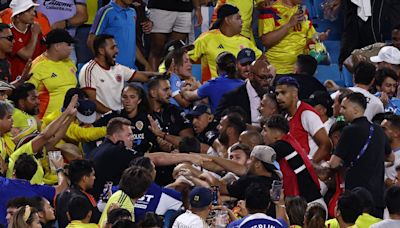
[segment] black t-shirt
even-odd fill
[[[313,180],[306,167],[304,170],[297,174],[298,182],[298,187],[300,192],[300,196],[304,197],[307,202],[311,202],[322,197],[320,193],[319,188]],[[280,140],[270,146],[275,150],[276,154],[276,159],[278,162],[282,159],[285,159],[286,156],[292,154],[295,150],[289,143],[285,141]],[[298,153],[297,155],[287,161],[289,165],[294,171],[299,168],[304,165],[305,165],[303,159]],[[282,173],[285,171],[281,169]],[[282,174],[285,176],[285,173]]]
[[[210,123],[208,125],[204,130],[204,131],[197,135],[196,134],[196,138],[200,141],[200,143],[208,144],[206,145],[212,146],[213,142],[218,138],[219,133],[217,129],[218,122],[214,120]]]
[[[89,197],[91,197],[88,193],[84,193],[78,188],[74,186],[71,186],[58,195],[56,199],[56,203],[55,207],[56,217],[58,222],[58,226],[61,227],[65,227],[68,225],[69,221],[67,214],[68,204],[70,200],[71,199],[76,196],[82,196],[87,199],[89,203],[93,206],[92,210],[92,214],[90,222],[92,223],[96,223],[100,220],[101,214],[97,207],[94,203],[96,203],[96,201],[90,200]]]
[[[112,181],[114,185],[118,185],[122,174],[125,169],[129,167],[129,163],[134,159],[140,156],[144,155],[134,150],[127,150],[123,142],[121,141],[114,144],[112,141],[107,138],[105,138],[102,144],[91,152],[89,159],[93,161],[95,170],[96,176],[92,193],[95,198],[98,199],[103,190],[104,186],[107,181]]]
[[[192,0],[149,0],[148,7],[149,9],[153,8],[158,9],[170,11],[185,12],[190,12],[194,9],[193,8]]]
[[[151,151],[153,146],[157,145],[156,137],[149,128],[150,124],[146,113],[139,113],[133,118],[129,118],[127,113],[123,108],[122,110],[114,111],[108,113],[103,116],[93,124],[96,127],[105,126],[108,124],[109,120],[115,117],[123,117],[131,121],[134,141],[134,145],[133,149],[139,152],[144,153],[148,151]]]
[[[257,184],[264,187],[268,189],[271,189],[272,184],[273,180],[279,180],[279,177],[275,175],[271,176],[273,177],[262,176],[250,175],[246,175],[241,177],[236,181],[228,185],[227,188],[228,191],[230,196],[236,198],[240,200],[244,200],[245,198],[245,194],[248,187],[252,184]]]
[[[180,132],[185,129],[192,128],[192,126],[190,122],[185,116],[185,112],[176,106],[172,104],[165,104],[167,105],[163,105],[162,110],[160,113],[155,112],[151,113],[151,114],[153,118],[159,125],[162,130],[162,131],[167,132],[172,135],[179,135]]]
[[[9,63],[7,59],[0,59],[0,80],[6,81],[7,82],[11,82],[8,80],[11,80],[10,67]]]
[[[384,167],[385,155],[390,154],[391,149],[387,139],[381,127],[374,124],[374,130],[369,144],[365,152],[355,163],[351,168],[351,163],[355,161],[357,156],[360,152],[366,143],[369,135],[371,123],[367,119],[366,117],[361,117],[356,119],[348,126],[344,128],[336,149],[334,154],[343,160],[344,164],[348,168],[346,172],[345,183],[345,188],[350,190],[356,187],[364,187],[370,191],[373,196],[376,207],[384,207],[384,201],[383,197],[384,193]]]

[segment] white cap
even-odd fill
[[[35,3],[31,0],[12,0],[10,4],[10,8],[12,9],[12,13],[13,12],[11,17],[15,17],[14,16],[26,11],[32,7],[35,7],[40,5]]]
[[[386,46],[381,48],[377,56],[374,56],[370,57],[370,60],[375,63],[385,62],[391,64],[396,65],[400,65],[400,50],[395,47],[391,46]]]

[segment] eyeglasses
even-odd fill
[[[11,36],[0,37],[1,38],[7,39],[8,41],[12,42],[14,40],[14,36],[13,35],[9,35]]]

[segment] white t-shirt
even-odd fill
[[[366,116],[369,121],[372,121],[372,119],[376,114],[385,112],[384,111],[384,106],[380,99],[366,90],[359,87],[349,87],[348,89],[352,90],[354,92],[358,92],[363,94],[368,100],[367,106],[365,112],[364,111],[364,116]],[[336,93],[331,94],[331,98],[334,99],[335,99],[338,93],[339,92],[334,92]]]
[[[251,117],[251,121],[253,126],[259,126],[259,118],[261,114],[260,113],[258,110],[259,107],[261,102],[261,98],[260,98],[255,90],[252,86],[249,80],[247,80],[246,83],[246,89],[248,94],[250,105]]]
[[[385,179],[389,178],[390,179],[393,181],[395,180],[396,176],[396,166],[400,165],[400,149],[396,149],[398,150],[394,151],[395,158],[393,166],[392,166],[385,168]]]
[[[95,60],[91,60],[83,66],[79,74],[79,83],[81,88],[88,89],[92,89],[96,90],[96,100],[98,101],[108,108],[114,110],[118,110],[122,109],[121,94],[124,87],[124,82],[128,81],[133,78],[136,71],[123,65],[117,64],[109,69],[106,69],[100,66]]]
[[[374,224],[369,227],[371,228],[399,228],[400,226],[400,220],[387,219],[385,220],[384,220],[380,222]]]
[[[207,228],[209,227],[204,220],[197,215],[192,213],[189,209],[185,213],[178,216],[174,223],[172,227],[175,228]]]

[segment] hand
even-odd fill
[[[141,23],[141,24],[143,32],[147,34],[150,33],[153,27],[153,22],[150,20],[148,20]]]
[[[280,193],[280,197],[278,201],[274,201],[272,202],[276,205],[285,205],[285,201],[284,190],[282,189]]]
[[[108,209],[107,212],[107,214],[113,210],[121,207],[120,206],[118,203],[111,203],[111,204]]]
[[[68,106],[67,107],[64,112],[68,115],[74,116],[76,114],[77,110],[76,108],[78,100],[78,95],[75,94],[72,98]]]
[[[153,119],[151,115],[148,115],[148,119],[150,123],[149,129],[158,137],[164,138],[163,137],[165,133],[165,132],[162,131],[155,120]]]
[[[331,12],[337,12],[335,11],[339,10],[339,8],[341,4],[341,0],[334,0],[332,1],[331,2],[331,3],[329,7]]]
[[[329,36],[329,34],[331,30],[329,29],[328,29],[324,32],[319,33],[318,37],[321,42],[327,40]]]
[[[304,13],[298,12],[291,17],[289,22],[288,22],[291,27],[297,26],[299,24],[304,20]]]
[[[33,36],[38,36],[41,32],[41,28],[39,24],[35,23],[31,25],[31,31]]]
[[[324,85],[327,89],[329,91],[335,91],[339,89],[339,86],[332,80],[326,80],[324,83]]]
[[[181,175],[189,179],[191,179],[193,176],[192,172],[188,169],[186,168],[182,168],[181,170],[180,168],[178,175]]]
[[[244,200],[240,200],[237,205],[237,206],[239,209],[240,210],[236,211],[238,215],[240,215],[242,217],[247,216],[249,214],[246,207],[246,204]]]
[[[55,160],[56,159],[50,159],[50,161],[54,166],[56,169],[63,168],[65,164],[64,165],[64,160],[62,156],[59,156],[61,157],[57,157],[59,158]]]
[[[381,92],[381,94],[380,99],[385,106],[389,103],[389,98],[386,92]]]
[[[21,75],[21,80],[24,82],[29,80],[33,74],[34,73],[29,73],[31,69],[32,63],[32,59],[29,59],[25,65],[25,66]]]
[[[195,15],[197,19],[197,23],[193,26],[198,27],[202,25],[203,17],[202,19],[201,8],[199,7],[198,6],[195,10]]]
[[[198,154],[191,154],[192,156],[191,161],[194,165],[195,164],[199,166],[202,166],[204,162],[210,162],[213,160],[211,159]]]

